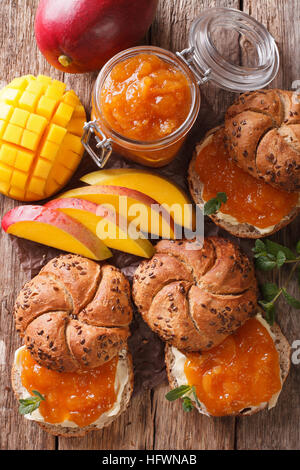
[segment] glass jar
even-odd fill
[[[181,52],[174,53],[155,46],[139,46],[122,51],[107,62],[100,72],[95,83],[92,96],[92,121],[85,124],[82,140],[84,147],[100,168],[104,167],[113,150],[126,158],[150,167],[158,167],[166,165],[175,157],[197,117],[200,108],[201,100],[199,87],[209,80],[220,88],[236,92],[243,92],[264,88],[273,80],[277,73],[279,65],[279,55],[275,41],[265,27],[250,16],[238,10],[227,8],[212,8],[203,12],[192,24],[189,36],[189,47]],[[130,139],[118,133],[109,125],[104,116],[100,98],[103,84],[114,67],[126,60],[140,54],[153,54],[174,67],[182,73],[188,81],[191,99],[189,112],[184,122],[170,134],[158,140],[148,141],[139,141]],[[236,65],[216,48],[214,41],[214,36],[218,30],[234,32],[252,44],[257,56],[257,63],[254,67]],[[93,134],[95,138],[97,151],[93,150],[90,144],[90,139]]]

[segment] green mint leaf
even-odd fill
[[[259,254],[263,252],[266,253],[266,248],[265,244],[262,240],[258,239],[257,239],[255,243],[255,245],[253,249],[251,250],[255,253]]]
[[[183,397],[183,403],[182,401],[183,408],[185,412],[190,412],[194,407],[192,400],[188,397]]]
[[[182,385],[168,392],[165,396],[165,398],[169,401],[173,401],[184,396],[187,393],[191,391],[192,387],[188,385]]]
[[[297,243],[296,248],[297,253],[300,254],[300,239]]]
[[[255,253],[254,258],[258,258],[262,256],[266,257],[268,256],[267,252],[263,251],[261,252]]]
[[[262,306],[265,312],[265,318],[268,323],[272,326],[274,322],[275,318],[275,306],[272,302],[262,301],[257,302]]]
[[[41,401],[45,401],[45,397],[39,392],[36,390],[32,390],[32,393],[38,397]]]
[[[278,293],[279,291],[279,289],[277,285],[273,283],[266,283],[262,285],[261,284],[261,289],[264,300],[268,301],[266,302],[271,302]]]
[[[216,213],[220,208],[222,203],[226,203],[227,201],[227,197],[226,193],[220,192],[218,192],[216,197],[211,199],[204,204],[204,215],[210,215]]]
[[[210,215],[215,213],[220,209],[221,205],[220,201],[216,198],[213,198],[211,199],[205,203],[204,208],[204,215]]]
[[[193,384],[192,389],[192,391],[193,395],[198,407],[201,408],[201,404],[198,399],[195,386]]]
[[[287,247],[274,242],[268,239],[265,241],[267,252],[277,257],[278,252],[283,252],[287,260],[294,260],[295,258],[295,256],[293,252]]]
[[[266,310],[266,314],[265,316],[266,320],[270,325],[271,327],[274,323],[275,319],[275,305],[273,305]]]
[[[261,256],[257,258],[255,264],[257,269],[264,271],[269,271],[273,269],[277,266],[277,262],[275,260],[271,260],[269,257],[265,256]]]
[[[226,193],[222,192],[218,192],[216,198],[222,203],[226,203],[227,201],[227,197]]]
[[[300,300],[297,299],[292,296],[287,292],[285,288],[282,288],[282,292],[284,296],[287,301],[293,308],[300,309]]]
[[[36,396],[32,396],[25,399],[20,399],[19,401],[20,405],[19,408],[19,412],[21,415],[30,414],[40,406],[41,401],[44,401],[45,399],[38,391],[34,390],[32,393]]]
[[[271,308],[274,304],[273,305],[272,301],[260,300],[257,302],[262,306],[265,311],[266,311]]]
[[[279,268],[285,263],[286,259],[287,259],[285,253],[281,250],[277,252],[276,259],[277,267]]]

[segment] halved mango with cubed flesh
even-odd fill
[[[174,221],[168,212],[155,200],[139,191],[119,186],[90,185],[85,187],[73,189],[62,194],[59,198],[75,198],[87,200],[94,203],[102,205],[109,205],[112,210],[128,221],[130,230],[134,231],[135,229],[145,233],[150,233],[155,236],[169,239],[174,237]]]
[[[59,210],[75,219],[81,223],[102,240],[108,247],[138,256],[149,258],[154,255],[154,248],[149,240],[142,238],[137,238],[131,237],[128,231],[128,222],[116,213],[112,213],[109,209],[86,200],[73,198],[63,198],[59,199],[55,199],[47,203],[44,207]]]
[[[139,191],[154,199],[160,204],[164,204],[164,207],[172,214],[175,224],[186,227],[190,230],[193,228],[193,219],[194,221],[193,207],[189,198],[179,187],[165,178],[145,170],[141,170],[125,168],[119,169],[112,169],[97,171],[87,174],[80,180],[90,185],[112,185],[124,187]]]
[[[81,141],[82,130],[86,117],[83,106],[74,91],[65,91],[66,85],[61,82],[42,75],[35,77],[29,75],[15,79],[0,92],[0,192],[15,199],[27,201],[33,201],[43,199],[50,196],[61,189],[71,177],[81,160],[84,151]]]
[[[59,211],[41,206],[27,205],[29,206],[20,206],[13,209],[6,213],[2,220],[2,227],[7,233],[36,242],[62,250],[82,255],[95,260],[101,260],[109,258],[112,254],[105,244],[93,233],[76,220]]]

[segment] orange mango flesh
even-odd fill
[[[140,238],[136,239],[131,239],[128,234],[117,225],[107,219],[99,217],[91,212],[79,209],[71,208],[60,208],[59,210],[70,216],[80,222],[103,241],[110,248],[126,252],[138,256],[149,258],[154,254],[154,248],[149,240]],[[97,226],[99,227],[97,231]]]
[[[249,320],[233,334],[228,337],[218,346],[202,354],[196,353],[187,354],[184,370],[189,384],[195,386],[199,401],[204,404],[208,412],[214,416],[221,416],[230,415],[250,406],[257,406],[264,402],[268,402],[272,396],[281,389],[279,357],[273,341],[266,329],[256,318]]]
[[[91,185],[110,185],[121,186],[139,191],[147,195],[155,200],[160,204],[165,204],[172,209],[172,215],[175,223],[191,230],[193,227],[193,211],[190,199],[181,189],[171,182],[164,178],[152,173],[141,170],[123,168],[119,169],[113,169],[96,171],[88,174],[82,177],[81,181]]]
[[[0,193],[21,201],[34,201],[43,199],[50,196],[64,186],[73,174],[80,162],[83,154],[83,147],[80,140],[84,123],[86,119],[85,111],[74,91],[65,91],[66,85],[61,82],[42,75],[36,77],[28,75],[15,79],[0,91]]]
[[[72,189],[60,195],[60,198],[74,198],[83,199],[99,205],[104,205],[113,210],[123,218],[135,224],[139,230],[145,233],[150,233],[156,236],[160,236],[164,238],[174,238],[174,231],[172,227],[174,225],[173,220],[170,214],[162,208],[162,212],[159,211],[158,203],[140,192],[137,196],[127,188],[111,186],[92,185],[84,187]],[[152,208],[152,203],[155,208]]]
[[[39,407],[39,411],[46,423],[60,423],[66,420],[71,421],[82,427],[89,425],[98,419],[101,415],[112,407],[116,400],[116,395],[114,387],[118,358],[115,358],[99,367],[90,370],[78,372],[59,372],[51,370],[41,366],[35,362],[28,349],[20,350],[22,370],[21,377],[23,386],[31,393],[35,389],[45,397],[45,401],[42,401]]]
[[[100,98],[102,112],[105,119],[113,130],[130,139],[141,141],[155,141],[167,136],[174,132],[185,120],[190,110],[191,96],[189,85],[186,77],[177,67],[152,54],[143,53],[127,59],[114,66],[103,85]]]
[[[251,224],[259,228],[264,228],[278,224],[297,204],[298,200],[298,193],[290,193],[277,189],[262,181],[255,178],[238,167],[233,161],[224,145],[224,130],[222,129],[214,135],[209,143],[205,147],[200,150],[196,160],[196,170],[201,180],[204,184],[203,199],[207,201],[216,196],[217,192],[225,192],[227,196],[227,202],[221,206],[221,212],[236,218],[238,222]]]
[[[95,250],[86,246],[84,242],[77,239],[74,235],[55,226],[47,223],[30,221],[26,222],[22,221],[14,224],[7,230],[7,233],[39,243],[65,251],[77,254],[96,260],[106,259],[111,256],[110,252],[105,246],[101,244],[101,247],[95,245]]]
[[[10,234],[69,252],[76,253],[97,260],[106,259],[112,255],[108,248],[99,238],[83,225],[71,217],[56,210],[44,206],[32,205],[18,206],[6,213],[1,222],[2,227],[4,231]]]

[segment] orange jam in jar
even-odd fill
[[[229,215],[235,218],[239,223],[248,223],[262,229],[278,224],[297,204],[298,200],[298,193],[290,193],[273,187],[263,181],[257,179],[245,172],[234,163],[227,150],[224,144],[224,129],[222,128],[214,134],[208,144],[200,150],[197,156],[195,168],[204,186],[202,198],[206,201],[216,196],[217,192],[225,192],[227,196],[227,202],[221,206],[221,212]]]
[[[175,66],[152,54],[140,54],[129,58],[120,63],[115,65],[105,80],[101,93],[101,106],[104,117],[113,130],[130,139],[142,141],[155,141],[169,135],[181,126],[189,114],[191,103],[191,96],[189,84],[185,75]]]
[[[273,340],[265,327],[255,318],[251,318],[234,333],[228,337],[219,345],[201,354],[197,353],[188,353],[184,368],[185,374],[190,385],[194,385],[199,401],[204,404],[208,412],[214,416],[222,416],[234,414],[250,406],[257,406],[270,400],[273,395],[280,391],[281,387],[279,356]]]
[[[22,384],[31,394],[34,389],[38,391],[45,397],[45,401],[41,401],[39,408],[39,412],[47,423],[60,423],[67,420],[73,422],[82,428],[96,421],[101,415],[112,407],[116,400],[116,395],[114,387],[118,357],[113,358],[112,360],[99,367],[89,370],[78,372],[59,372],[47,369],[36,363],[27,349],[23,349],[20,353],[22,370],[21,375]]]
[[[197,79],[187,65],[173,53],[160,48],[149,46],[141,46],[123,51],[112,58],[101,71],[94,86],[92,105],[92,118],[107,139],[111,140],[113,150],[129,159],[148,166],[159,167],[167,164],[173,159],[182,145],[186,136],[196,119],[200,106],[200,94]]]

